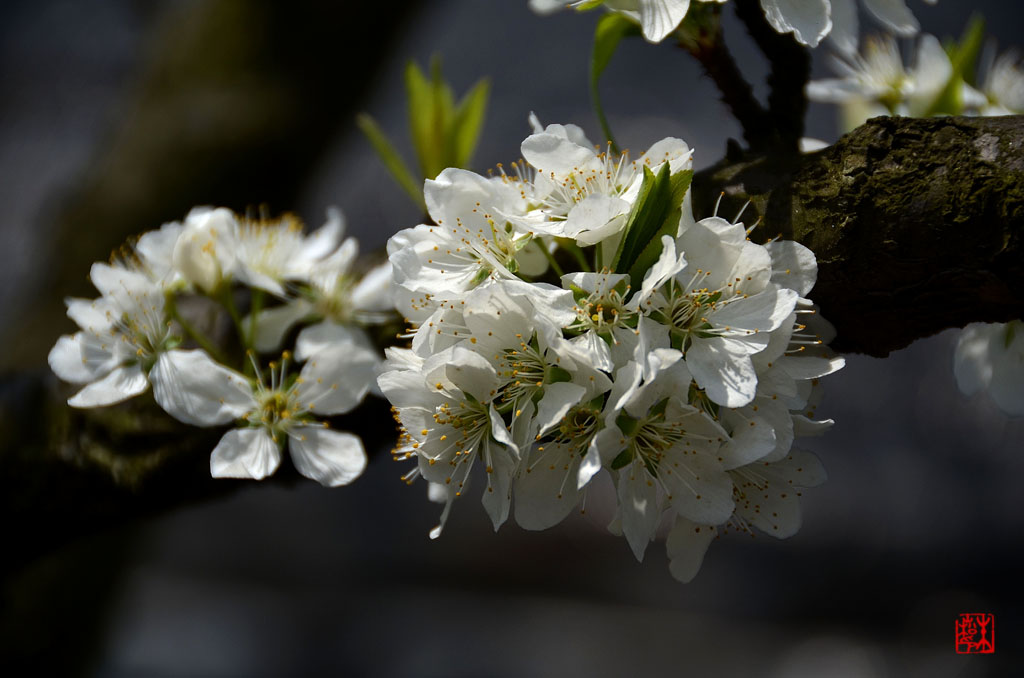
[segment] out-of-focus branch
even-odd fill
[[[770,91],[768,103],[772,129],[781,148],[796,152],[804,127],[804,120],[807,104],[804,88],[810,76],[811,60],[809,50],[800,44],[790,34],[779,34],[768,24],[759,0],[735,0],[735,11],[770,64],[768,80]]]
[[[723,33],[719,24],[715,21],[708,31],[680,45],[691,53],[702,66],[706,74],[714,81],[720,92],[722,101],[728,106],[730,111],[740,124],[747,144],[752,149],[766,149],[772,145],[775,135],[772,118],[754,95],[751,86],[746,80],[725,43]]]
[[[44,292],[24,295],[24,305],[11,315],[20,319],[0,336],[8,347],[0,361],[0,370],[42,364],[52,339],[68,329],[61,297],[95,295],[85,276],[92,261],[106,260],[112,245],[171,220],[181,220],[192,206],[214,204],[241,211],[267,204],[275,212],[292,209],[337,128],[351,121],[389,48],[414,8],[411,0],[383,3],[252,0],[207,0],[175,4],[161,13],[146,42],[148,49],[113,132],[70,195],[52,201],[54,212],[40,215],[50,243]]]
[[[757,230],[765,237],[780,235],[803,243],[816,253],[820,274],[812,296],[839,332],[833,345],[838,351],[882,356],[948,327],[959,327],[971,322],[997,322],[1024,317],[1024,115],[995,118],[875,118],[820,152],[799,157],[752,154],[741,161],[726,160],[696,175],[693,186],[696,216],[709,216],[714,201],[723,191],[727,199],[719,210],[726,215],[749,199],[765,223]]]

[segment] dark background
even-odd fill
[[[425,486],[405,487],[387,454],[375,453],[364,476],[350,487],[327,491],[311,482],[289,487],[242,483],[225,498],[95,529],[43,555],[27,554],[5,583],[4,652],[22,669],[105,676],[252,675],[549,675],[1006,676],[1020,659],[1024,422],[1005,418],[983,396],[967,399],[956,390],[951,368],[955,332],[948,331],[881,360],[850,355],[846,369],[829,379],[820,413],[838,421],[831,433],[803,445],[821,456],[831,480],[803,497],[804,527],[789,541],[731,536],[713,543],[698,579],[688,586],[672,581],[660,542],[637,564],[623,539],[606,534],[610,505],[591,499],[587,513],[544,533],[528,533],[509,523],[496,535],[474,495],[459,503],[441,541],[426,539],[440,508],[425,501]],[[367,110],[407,149],[401,72],[406,61],[439,52],[458,94],[483,75],[493,78],[489,116],[476,157],[477,169],[516,159],[531,109],[545,122],[576,122],[598,139],[585,79],[595,14],[534,17],[523,0],[380,3],[354,8],[349,3],[134,0],[22,2],[0,5],[0,234],[0,365],[7,376],[44,370],[46,352],[60,333],[72,331],[59,302],[66,294],[92,295],[84,273],[127,236],[181,218],[194,203],[293,210],[316,225],[329,205],[340,205],[367,252],[420,217],[391,181],[352,122],[356,111]],[[604,103],[620,143],[638,151],[665,135],[680,136],[696,149],[697,167],[714,163],[739,130],[692,59],[676,47],[624,42],[603,78]],[[953,653],[954,617],[972,611],[995,612],[997,654],[971,658]],[[1014,46],[1024,12],[1017,2],[974,1],[1002,48]],[[909,0],[926,31],[959,36],[970,10],[950,0],[933,7]],[[726,5],[727,39],[761,95],[764,66]],[[834,140],[835,110],[815,105],[808,118],[808,135]],[[816,75],[826,77],[824,49],[816,51]],[[12,518],[31,525],[33,506]]]

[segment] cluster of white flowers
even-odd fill
[[[768,23],[779,33],[792,33],[798,42],[815,48],[825,36],[831,36],[836,48],[845,53],[855,52],[859,25],[855,0],[759,0]],[[644,37],[651,42],[660,42],[676,30],[685,18],[691,6],[691,0],[584,0],[530,0],[530,6],[535,12],[547,14],[569,6],[584,9],[600,5],[631,18],[641,25]],[[903,36],[914,35],[919,29],[919,24],[903,0],[862,0],[863,5],[870,15],[893,32]],[[696,0],[702,3],[722,3],[727,0]],[[923,0],[934,5],[937,0]]]
[[[483,503],[497,530],[511,512],[526,530],[553,526],[582,504],[596,474],[609,473],[617,488],[618,510],[611,529],[624,535],[639,560],[662,523],[670,525],[668,548],[674,576],[686,582],[695,576],[710,538],[723,526],[787,537],[799,529],[799,491],[824,481],[824,472],[814,455],[791,448],[795,436],[819,433],[833,422],[813,419],[818,379],[844,365],[807,326],[818,320],[808,296],[817,274],[814,253],[793,241],[751,242],[745,227],[714,216],[694,222],[688,201],[692,151],[680,139],[664,138],[635,160],[596,150],[576,125],[541,125],[533,118],[534,133],[522,143],[523,162],[488,178],[460,169],[447,169],[424,187],[432,222],[399,232],[388,243],[399,307],[410,324],[411,348],[390,348],[379,383],[401,428],[395,457],[418,462],[405,479],[423,476],[445,508],[431,537],[439,536],[454,500],[467,491],[474,467],[484,478]]]
[[[151,384],[156,402],[178,420],[195,426],[239,425],[224,436],[211,455],[211,472],[214,477],[262,478],[276,471],[285,440],[298,472],[327,486],[347,484],[361,473],[367,460],[359,437],[331,430],[319,418],[348,412],[358,405],[372,386],[381,361],[361,326],[387,318],[392,307],[390,265],[384,264],[360,279],[352,267],[358,245],[353,238],[344,239],[341,215],[333,210],[324,226],[308,236],[291,216],[274,221],[245,219],[224,208],[196,208],[180,223],[171,223],[147,233],[112,257],[111,264],[94,263],[89,277],[102,296],[94,300],[67,299],[68,314],[81,330],[60,338],[49,354],[49,365],[62,380],[85,386],[67,402],[82,409],[112,405],[145,392]],[[197,314],[210,328],[210,303],[196,313],[186,312],[185,305],[197,306],[194,297],[206,297],[220,304],[220,315],[233,317],[236,328],[239,372],[226,365],[223,348],[197,326]],[[258,353],[276,352],[295,325],[305,325],[297,335],[294,351],[285,350],[280,361],[261,369]],[[235,304],[242,290],[247,290],[250,315],[242,319]],[[304,363],[297,375],[287,373],[292,359]],[[266,294],[280,303],[263,309]]]

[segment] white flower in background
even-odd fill
[[[164,311],[164,290],[140,271],[98,263],[91,268],[90,279],[103,296],[95,300],[67,299],[68,314],[82,329],[75,334],[62,336],[47,356],[51,368],[63,381],[86,385],[67,402],[74,407],[87,408],[114,404],[145,392],[152,380],[155,386],[161,376],[174,373],[174,359],[181,352],[172,350],[182,341],[173,332]]]
[[[187,216],[172,252],[172,264],[185,280],[206,293],[213,293],[223,281],[231,276],[236,265],[235,250],[237,240],[238,222],[234,213],[225,208],[198,207],[192,210]]]
[[[312,261],[305,266],[304,281],[294,286],[294,295],[282,305],[261,311],[257,316],[253,343],[256,351],[269,352],[278,349],[288,331],[299,322],[311,323],[297,337],[295,356],[303,361],[318,350],[331,344],[353,341],[367,347],[373,346],[361,326],[390,319],[394,309],[391,265],[387,263],[374,268],[360,279],[352,269],[358,253],[358,244],[355,238],[347,238],[327,256]],[[339,225],[337,232],[332,225],[331,237],[339,238],[341,234],[341,214],[333,210],[328,223]],[[250,316],[243,321],[243,327],[253,321]],[[314,236],[327,239],[318,231]],[[314,252],[315,248],[306,248],[307,253]]]
[[[275,220],[239,220],[234,247],[236,263],[233,273],[237,280],[252,287],[264,290],[281,297],[285,296],[285,286],[292,281],[306,280],[316,264],[336,251],[343,231],[342,217],[338,209],[330,209],[326,223],[307,237],[298,218],[289,215]]]
[[[480,460],[486,470],[487,482],[483,503],[496,529],[506,520],[509,511],[511,482],[519,461],[519,451],[495,404],[502,381],[489,360],[472,350],[458,344],[423,361],[410,352],[388,351],[387,369],[377,378],[380,388],[393,406],[400,429],[399,441],[394,453],[398,459],[417,458],[417,470],[406,477],[408,481],[421,474],[430,482],[443,485],[448,495],[439,525],[431,531],[431,539],[440,536],[453,502],[465,489],[476,460]]]
[[[211,474],[216,477],[261,479],[273,473],[280,463],[281,449],[286,442],[294,465],[301,474],[329,487],[348,484],[361,474],[366,464],[366,457],[360,438],[350,433],[333,431],[319,418],[349,412],[362,401],[374,376],[377,355],[363,347],[350,343],[321,351],[305,363],[297,377],[288,375],[290,356],[286,351],[280,364],[271,363],[268,377],[257,368],[257,380],[252,380],[214,361],[203,350],[181,351],[174,378],[166,378],[154,390],[155,399],[167,412],[182,422],[198,426],[215,426],[238,420],[240,426],[226,433],[211,454]]]
[[[970,396],[980,390],[986,391],[999,408],[1009,415],[1024,416],[1024,321],[1016,320],[1005,324],[991,324],[973,323],[962,329],[954,357],[954,371],[959,389]]]
[[[832,29],[829,38],[831,45],[844,55],[851,56],[856,54],[859,41],[859,23],[856,0],[831,0]],[[871,17],[881,24],[889,32],[902,37],[910,37],[918,33],[920,26],[904,0],[861,0],[861,3]],[[923,0],[929,4],[935,4],[938,0]]]
[[[1024,113],[1024,67],[1019,53],[1011,50],[993,59],[987,69],[986,75],[980,90],[986,99],[980,110],[980,114],[986,116],[1007,115]]]
[[[837,56],[832,61],[833,67],[842,77],[809,82],[807,86],[807,96],[814,101],[840,104],[843,108],[844,127],[851,129],[871,117],[879,115],[902,115],[918,117],[928,114],[954,73],[949,57],[935,36],[923,34],[918,41],[915,66],[910,69],[905,67],[896,40],[890,36],[873,36],[866,39],[863,55],[854,54]],[[976,100],[978,95],[963,82],[963,93],[966,100]]]
[[[173,264],[173,255],[176,244],[184,226],[178,222],[171,222],[163,225],[160,229],[147,232],[134,241],[124,246],[114,253],[111,258],[113,266],[139,272],[146,276],[150,281],[165,291],[174,291],[186,288],[189,284]]]

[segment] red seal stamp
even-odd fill
[[[987,654],[995,652],[994,635],[994,615],[989,613],[964,613],[959,615],[956,624],[955,645],[957,654]]]

